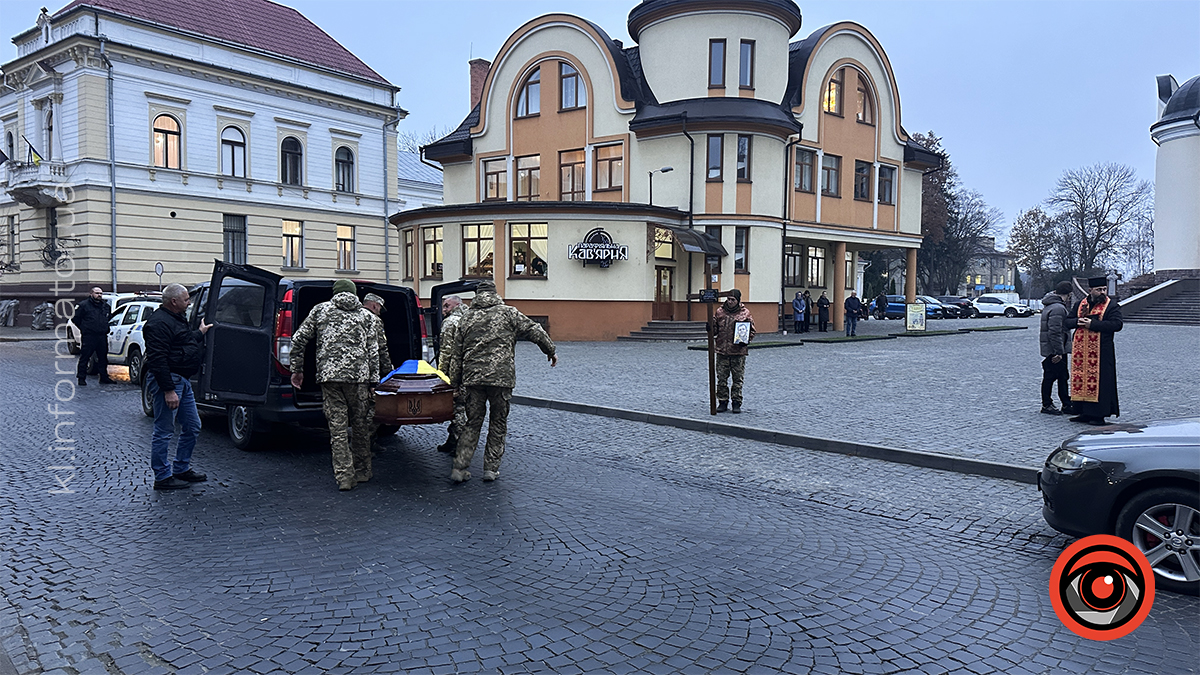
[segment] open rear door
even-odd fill
[[[207,334],[205,364],[202,384],[206,394],[219,402],[264,405],[271,377],[275,298],[281,277],[253,266],[232,264],[216,261],[210,286],[205,316],[212,325]]]

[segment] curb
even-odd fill
[[[56,341],[57,338],[50,336],[46,337],[36,336],[24,337],[0,336],[0,342],[19,342],[42,341]]]
[[[843,337],[845,336],[821,338],[801,339],[805,343],[838,343],[861,342],[865,341],[895,339],[893,335],[865,335],[863,336]]]
[[[990,332],[1016,330],[1028,330],[1029,326],[993,326],[991,327],[983,327],[961,328],[958,331],[965,332]]]
[[[800,346],[804,343],[800,341],[795,342],[766,342],[757,344],[751,343],[747,345],[747,349],[761,349]],[[707,345],[691,345],[687,347],[688,350],[703,351],[708,351]]]
[[[511,402],[515,404],[646,423],[813,450],[867,458],[964,474],[995,478],[1036,485],[1039,470],[1017,465],[957,457],[939,453],[914,451],[869,444],[814,437],[743,426],[572,402],[517,395],[512,395]]]
[[[889,335],[896,337],[926,337],[964,334],[971,331],[969,329],[960,329],[956,330],[919,331],[897,333],[892,333]]]

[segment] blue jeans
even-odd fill
[[[147,373],[147,385],[153,398],[154,420],[151,448],[151,464],[156,481],[165,480],[175,474],[184,473],[190,469],[190,460],[201,426],[192,387],[188,379],[176,374],[171,375],[179,401],[179,407],[172,411],[169,407],[154,375]],[[173,465],[169,460],[169,448],[176,422],[181,427]]]
[[[848,312],[847,311],[845,320],[846,334],[847,336],[856,335],[856,328],[859,317],[859,315]]]

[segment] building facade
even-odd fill
[[[847,22],[830,25],[794,42],[801,25],[801,10],[790,0],[733,0],[719,4],[693,0],[646,0],[629,12],[629,33],[639,44],[626,48],[588,20],[560,13],[538,17],[515,31],[492,61],[472,61],[472,111],[454,132],[423,149],[425,157],[445,166],[445,206],[399,213],[391,217],[405,243],[404,273],[424,297],[434,284],[463,277],[493,277],[506,300],[530,314],[546,317],[556,340],[611,340],[656,319],[702,318],[704,312],[686,299],[706,286],[740,289],[763,329],[771,331],[785,303],[797,290],[828,291],[841,321],[841,299],[858,278],[857,251],[880,248],[905,248],[910,268],[920,245],[921,172],[939,166],[941,158],[911,142],[901,125],[899,91],[884,49],[865,27]]]
[[[1154,221],[1154,259],[1155,277],[1159,282],[1182,278],[1200,278],[1200,164],[1200,76],[1194,77],[1179,86],[1171,75],[1158,77],[1159,119],[1150,129],[1152,139],[1157,146],[1155,184]]]
[[[234,14],[214,23],[201,4],[179,0],[78,0],[52,15],[43,10],[35,27],[14,37],[18,57],[2,66],[0,104],[3,150],[10,159],[0,171],[0,236],[4,297],[21,299],[23,307],[59,296],[80,297],[91,284],[124,291],[157,287],[156,261],[165,267],[163,282],[196,283],[210,276],[214,259],[253,264],[291,277],[361,277],[395,281],[399,242],[385,217],[397,207],[396,122],[406,114],[393,104],[398,89],[296,11],[264,0],[227,4]]]
[[[973,297],[986,293],[999,292],[1014,292],[1018,274],[1015,255],[996,249],[994,237],[984,237],[981,247],[982,252],[972,259],[962,286],[957,291],[958,295]]]

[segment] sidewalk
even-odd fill
[[[16,326],[12,327],[4,326],[0,326],[0,342],[39,341],[45,340],[52,341],[57,339],[54,330],[33,330],[27,326]]]
[[[753,349],[748,357],[744,413],[710,416],[708,411],[706,354],[679,343],[558,343],[560,364],[552,370],[535,346],[522,343],[518,348],[518,395],[730,424],[829,439],[1037,468],[1061,441],[1089,427],[1039,413],[1041,372],[1036,317],[1021,319],[953,320],[930,322],[930,330],[1022,326],[1028,329],[932,335],[924,338],[812,343],[776,349]],[[1200,415],[1200,328],[1128,323],[1115,339],[1122,416],[1109,421],[1133,423],[1166,418]],[[859,335],[877,335],[903,331],[902,321],[871,321],[859,324]],[[802,336],[760,335],[762,342],[843,335],[811,333]]]

